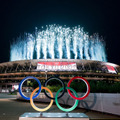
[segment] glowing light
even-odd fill
[[[17,89],[18,91],[19,85],[13,85],[13,87],[16,91]]]
[[[56,59],[83,59],[92,60],[107,61],[106,56],[104,41],[101,40],[101,38],[99,38],[98,34],[94,34],[93,36],[89,36],[87,32],[86,34],[80,26],[72,28],[71,28],[64,26],[65,27],[60,26],[53,24],[55,25],[50,25],[45,27],[47,28],[42,27],[41,29],[43,30],[37,30],[39,29],[35,28],[35,34],[33,34],[27,33],[22,36],[19,36],[16,40],[16,41],[11,44],[10,49],[10,61],[21,60],[40,59],[49,59],[47,58]]]

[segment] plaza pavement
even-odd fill
[[[28,101],[20,101],[16,100],[16,96],[15,95],[11,95],[3,94],[0,93],[0,120],[19,120],[19,116],[26,112],[36,112],[31,106],[29,102],[30,101],[26,102]],[[83,109],[76,109],[73,111],[71,112],[77,112],[84,113],[89,116],[90,120],[102,120],[106,119],[106,120],[110,119],[111,120],[116,120],[114,119],[118,120],[118,119],[120,120],[120,117],[118,116],[111,115],[103,113],[96,112],[94,111],[90,111]],[[52,105],[52,107],[46,112],[63,112],[59,110],[56,105]],[[41,107],[45,107],[49,104],[45,103],[47,104],[43,103],[35,103],[37,106],[43,108]]]

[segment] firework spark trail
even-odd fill
[[[94,36],[89,36],[87,32],[86,34],[80,26],[72,28],[59,26],[57,25],[48,25],[50,26],[46,26],[46,29],[42,28],[42,30],[37,30],[37,27],[35,33],[36,34],[33,34],[27,33],[22,36],[20,36],[17,38],[15,42],[13,42],[10,46],[10,61],[20,60],[38,59],[45,59],[49,58],[53,59],[57,58],[62,59],[64,58],[69,59],[81,59],[105,61],[107,61],[106,56],[104,41],[103,41],[99,38],[98,34],[92,35]]]
[[[38,60],[41,56],[40,57],[41,47],[41,42],[42,40],[41,33],[39,33],[37,38],[36,39],[36,43],[37,43],[36,47],[36,51],[38,51],[37,54],[37,58]]]
[[[27,41],[28,41],[27,44],[27,52],[26,50],[27,55],[27,59],[32,59],[33,58],[34,44],[34,39],[32,35],[30,34],[28,34]],[[25,60],[25,57],[24,58]]]
[[[84,55],[85,55],[87,60],[91,59],[90,58],[89,53],[89,46],[88,35],[84,35],[84,40],[85,40],[84,44],[85,42],[84,47]]]

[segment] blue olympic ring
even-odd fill
[[[40,81],[36,78],[31,76],[29,76],[25,78],[20,82],[19,87],[19,92],[22,97],[27,100],[30,100],[30,97],[26,97],[22,92],[22,88],[23,82],[29,79],[33,79],[37,81],[39,86],[39,90],[37,94],[35,96],[34,95],[32,99],[36,98],[40,93],[41,91],[41,85]]]

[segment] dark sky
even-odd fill
[[[120,7],[119,0],[42,0],[0,0],[0,63],[3,62],[9,61],[10,46],[10,42],[12,42],[13,38],[15,38],[21,34],[25,32],[30,32],[30,33],[34,32],[35,28],[36,27],[41,28],[41,26],[52,24],[66,25],[69,27],[73,27],[79,25],[80,25],[85,28],[83,29],[91,35],[97,32],[100,36],[104,36],[103,37],[106,42],[106,44],[107,58],[109,62],[115,63],[120,65],[120,12]]]

